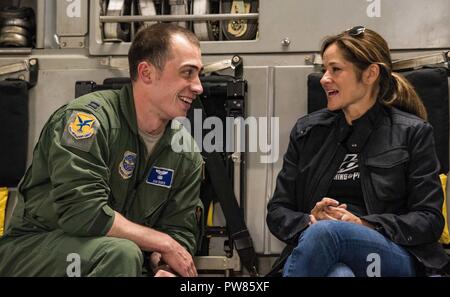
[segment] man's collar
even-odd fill
[[[126,84],[121,90],[119,103],[120,101],[120,108],[125,117],[128,124],[133,133],[138,134],[137,119],[134,99],[133,94],[132,85],[130,84]]]
[[[137,118],[134,99],[132,85],[128,84],[121,89],[120,98],[119,103],[120,101],[120,108],[125,117],[128,124],[130,128],[134,134],[138,135],[138,129]],[[164,134],[161,138],[159,142],[162,143],[170,142],[170,140],[174,133],[175,133],[181,129],[181,125],[179,128],[178,126],[172,127],[172,121],[169,121],[165,127]]]

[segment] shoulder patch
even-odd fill
[[[95,138],[95,134],[100,126],[99,122],[95,116],[91,114],[83,112],[73,111],[67,123],[62,136],[61,143],[64,145],[69,146],[88,152],[90,149]]]
[[[95,134],[96,130],[96,125],[97,119],[93,115],[81,112],[74,112],[71,117],[69,121],[68,128],[69,133],[77,140],[89,138]]]

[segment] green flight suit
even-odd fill
[[[156,145],[149,159],[146,147],[138,133],[136,115],[131,86],[126,86],[120,91],[102,91],[83,96],[58,109],[44,126],[33,154],[33,160],[19,186],[19,201],[6,234],[0,241],[0,276],[29,275],[64,276],[71,268],[74,253],[81,261],[81,275],[98,275],[111,276],[140,275],[143,261],[142,253],[135,243],[127,240],[105,236],[112,226],[115,210],[133,222],[150,227],[170,235],[194,255],[201,232],[201,220],[202,206],[199,196],[203,161],[199,152],[175,152],[170,145],[174,139],[189,139],[191,148],[195,144],[188,132],[174,121],[168,124],[163,135]]]

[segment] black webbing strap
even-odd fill
[[[227,175],[225,166],[221,158],[217,152],[204,152],[204,156],[206,159],[206,168],[209,174],[210,179],[224,214],[226,221],[228,230],[229,230],[236,249],[244,266],[253,277],[258,275],[256,264],[257,260],[251,237],[247,229],[242,210],[238,204],[235,197],[232,184]]]
[[[225,217],[228,229],[230,233],[236,249],[243,265],[252,276],[258,276],[257,263],[257,259],[250,234],[248,231],[244,218],[243,212],[238,204],[233,190],[233,186],[229,178],[223,161],[218,152],[209,152],[203,151],[202,154],[206,161],[206,169],[209,174],[211,182]],[[205,113],[203,106],[200,100],[194,100],[194,108],[201,109],[203,114]]]

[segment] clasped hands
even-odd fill
[[[311,211],[310,217],[311,221],[310,224],[313,224],[320,220],[337,220],[349,222],[357,224],[366,225],[367,227],[367,222],[362,221],[359,217],[353,214],[347,210],[347,204],[339,204],[339,202],[331,198],[325,197],[321,201],[317,202],[315,206]]]

